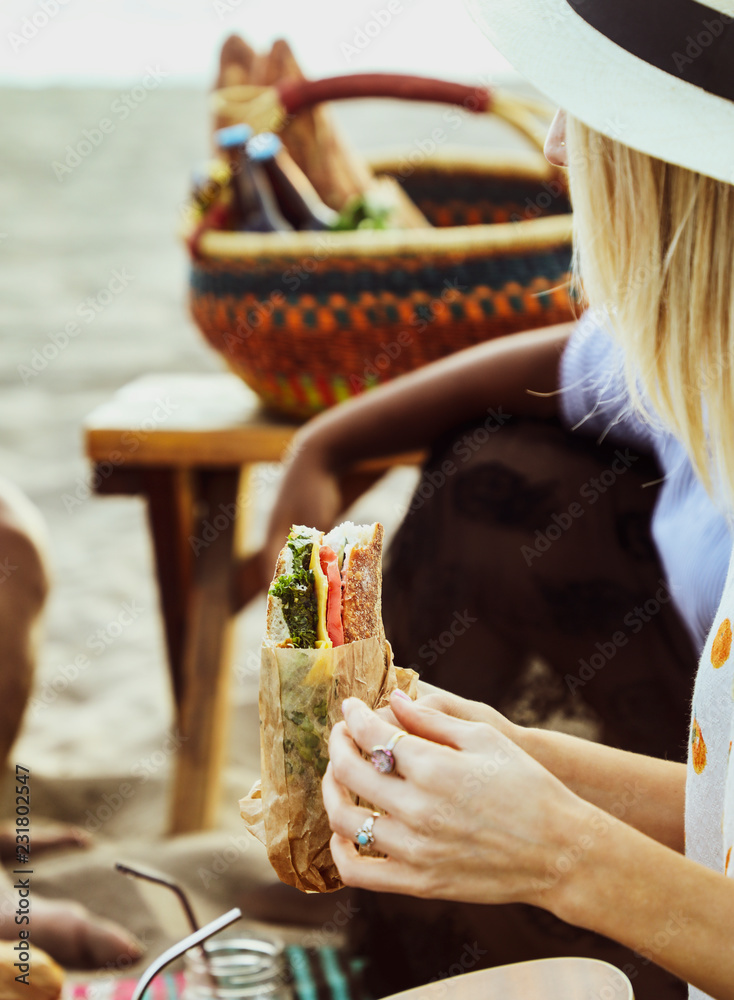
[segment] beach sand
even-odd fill
[[[150,958],[187,930],[176,908],[162,890],[125,880],[111,869],[116,858],[161,867],[191,890],[201,921],[239,904],[250,917],[325,926],[339,897],[313,898],[278,886],[261,849],[243,830],[236,803],[258,773],[257,655],[264,624],[264,600],[255,601],[238,620],[233,672],[230,741],[217,831],[166,840],[167,791],[177,743],[144,508],[140,499],[90,497],[80,426],[85,415],[127,381],[149,372],[217,372],[224,367],[186,315],[187,261],[175,234],[191,167],[207,157],[207,107],[204,93],[161,87],[122,120],[111,109],[120,93],[112,90],[4,90],[0,102],[5,164],[0,181],[3,207],[0,242],[0,473],[18,484],[40,508],[48,524],[53,587],[46,614],[33,700],[11,760],[32,768],[33,815],[76,822],[95,834],[95,847],[46,857],[34,866],[34,892],[76,898],[100,914],[123,921],[145,942]],[[345,128],[362,149],[401,143],[408,151],[440,121],[442,109],[393,106],[388,114],[363,101],[339,112]],[[381,519],[391,531],[416,479],[415,470],[398,470],[358,504],[354,518]],[[53,167],[103,118],[113,118],[115,128],[68,174]],[[458,139],[463,143],[517,143],[505,126],[467,120]],[[90,318],[82,303],[99,294],[116,274],[122,289]],[[257,544],[277,478],[261,496],[249,544]],[[43,368],[43,350],[55,337],[62,346]],[[60,333],[74,319],[80,328],[64,347]],[[10,788],[4,783],[3,815],[10,816]]]

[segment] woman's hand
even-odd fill
[[[566,921],[617,941],[720,1000],[734,1000],[734,956],[730,944],[734,905],[732,881],[644,835],[627,822],[632,806],[608,812],[577,797],[538,762],[489,724],[460,720],[394,694],[390,703],[400,726],[410,734],[395,745],[396,772],[380,775],[360,753],[387,742],[396,730],[355,698],[344,702],[345,722],[334,727],[330,744],[331,761],[322,783],[325,804],[334,833],[330,849],[345,884],[424,897],[484,903],[522,902],[542,906]],[[373,821],[374,849],[388,858],[358,855],[354,845],[355,835],[372,811],[354,804],[351,791],[383,812]],[[599,776],[632,778],[637,771],[625,767],[624,758],[646,760],[602,747],[604,760],[591,767]],[[594,743],[572,758],[594,757]],[[644,797],[660,798],[650,787]]]
[[[379,774],[362,755],[376,745],[385,745],[396,729],[354,698],[344,701],[344,721],[333,728],[330,744],[330,764],[323,781],[324,802],[334,833],[330,847],[343,880],[349,885],[426,897],[488,903],[527,902],[553,909],[556,880],[548,877],[560,860],[578,850],[579,832],[587,827],[594,810],[488,722],[466,721],[428,707],[425,698],[415,703],[394,693],[390,705],[401,727],[411,735],[396,743],[396,771],[389,775]],[[354,804],[352,792],[384,813],[374,822],[374,849],[389,856],[384,859],[357,854],[354,835],[372,811]]]
[[[430,708],[460,720],[489,724],[515,743],[521,743],[524,728],[514,724],[494,708],[481,702],[469,700],[444,690],[419,679],[418,684],[418,697],[423,708]]]
[[[418,684],[418,698],[422,708],[430,708],[460,720],[488,723],[515,743],[522,745],[523,735],[527,730],[514,724],[495,709],[483,703],[466,699],[419,679]],[[376,713],[379,718],[393,726],[401,728],[390,704],[380,709]]]

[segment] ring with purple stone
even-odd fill
[[[396,763],[394,753],[394,747],[400,739],[408,735],[405,731],[399,731],[393,735],[385,746],[379,745],[373,747],[370,752],[370,760],[377,771],[383,774],[391,774],[395,769]]]
[[[354,836],[355,842],[358,847],[363,846],[369,846],[373,845],[375,840],[373,830],[374,822],[381,814],[374,811],[365,821],[359,829],[355,832]]]

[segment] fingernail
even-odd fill
[[[403,691],[399,689],[396,689],[392,692],[392,696],[398,698],[402,700],[411,701],[410,697]]]

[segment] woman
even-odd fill
[[[434,364],[324,414],[301,429],[273,512],[262,564],[262,583],[267,584],[284,536],[293,522],[332,527],[343,504],[339,477],[358,460],[430,446],[431,455],[388,557],[383,602],[386,628],[398,663],[415,666],[425,680],[464,696],[487,701],[513,718],[551,719],[560,712],[587,721],[590,708],[601,740],[624,749],[682,760],[691,680],[723,588],[730,545],[727,523],[708,498],[680,443],[669,432],[634,413],[624,379],[623,358],[604,325],[608,310],[595,307],[579,322],[491,341]],[[528,664],[540,661],[551,671],[528,674]],[[628,278],[632,291],[640,284],[640,269]],[[661,709],[652,716],[647,708],[654,699]]]
[[[335,728],[323,794],[335,833],[331,849],[346,883],[371,889],[484,903],[527,902],[626,945],[691,983],[691,997],[734,998],[734,959],[729,940],[734,904],[730,859],[734,838],[734,780],[728,769],[732,712],[734,579],[730,573],[702,655],[695,684],[688,765],[642,757],[546,731],[518,728],[490,708],[441,694],[414,704],[394,695],[392,707],[398,726],[409,734],[396,745],[397,775],[379,775],[359,753],[394,737],[396,727],[351,698],[344,706],[345,724]],[[548,145],[567,149],[581,274],[591,303],[614,311],[614,328],[627,360],[629,390],[640,408],[649,408],[680,438],[701,478],[729,509],[734,485],[734,306],[732,284],[734,246],[734,67],[731,61],[731,19],[721,2],[705,8],[684,0],[608,4],[590,0],[573,7],[561,0],[483,0],[476,8],[496,44],[514,64],[568,109],[570,118],[557,117]],[[361,857],[353,842],[371,814],[353,804],[352,791],[382,811],[371,832],[385,859]],[[610,132],[616,119],[624,143],[600,136],[592,126]]]
[[[730,546],[727,526],[706,495],[677,441],[626,411],[629,401],[614,344],[590,311],[578,325],[509,337],[454,356],[327,413],[302,429],[274,511],[270,535],[276,554],[290,523],[312,523],[328,529],[338,517],[340,476],[351,461],[433,443],[431,455],[389,554],[382,595],[386,629],[399,664],[415,665],[423,679],[466,698],[493,704],[526,724],[553,723],[564,712],[566,725],[587,721],[578,705],[582,698],[604,724],[598,737],[619,748],[681,760],[694,669],[721,596]],[[355,951],[368,958],[367,977],[371,995],[384,996],[462,971],[543,956],[573,954],[607,960],[627,970],[640,997],[678,1000],[686,986],[627,949],[522,903],[500,907],[360,892],[349,931]],[[546,669],[524,667],[526,656],[541,656]],[[436,488],[447,462],[455,470]],[[544,548],[537,541],[546,532],[552,544]],[[271,569],[275,556],[266,556],[264,573]],[[648,485],[664,475],[663,486]]]
[[[723,589],[730,543],[726,522],[712,505],[678,441],[631,413],[616,346],[590,310],[580,322],[499,339],[450,357],[323,414],[300,430],[274,509],[262,563],[262,583],[268,582],[280,545],[292,522],[331,528],[344,504],[339,481],[355,461],[428,446],[432,451],[389,554],[382,593],[385,624],[398,663],[414,666],[426,681],[467,697],[488,701],[505,712],[546,719],[559,710],[582,719],[591,707],[604,741],[630,750],[678,759],[686,742],[684,722],[695,666]],[[528,678],[528,661],[539,659],[551,670]],[[654,697],[661,709],[652,719],[646,707]]]

